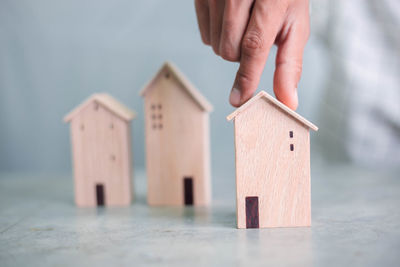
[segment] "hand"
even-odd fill
[[[229,61],[239,61],[240,65],[230,95],[230,103],[237,108],[252,97],[258,86],[272,44],[278,45],[274,78],[274,92],[277,98],[293,110],[298,107],[297,86],[301,76],[303,51],[309,36],[309,7],[308,0],[195,0],[196,11],[202,39],[204,43],[211,46],[216,54]]]

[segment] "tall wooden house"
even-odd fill
[[[311,226],[310,155],[310,145],[309,130],[319,130],[316,126],[265,92],[261,91],[227,117],[228,120],[234,120],[235,152],[236,160],[237,210],[237,228],[282,227]]]
[[[132,197],[132,163],[130,121],[134,118],[135,114],[112,97],[106,94],[94,94],[83,103],[72,111],[64,118],[65,122],[70,122],[71,139],[73,159],[75,194],[75,201],[78,206],[130,205]]]
[[[146,161],[148,185],[148,204],[153,205],[206,205],[210,203],[211,194],[210,173],[209,113],[212,109],[211,105],[185,77],[177,68],[170,63],[165,63],[154,77],[144,88],[140,93],[144,99],[145,121],[146,153]]]

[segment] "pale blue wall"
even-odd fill
[[[64,115],[94,92],[108,92],[138,113],[138,117],[133,123],[133,141],[135,166],[144,166],[144,145],[142,100],[138,95],[139,90],[152,76],[166,59],[173,61],[214,105],[214,111],[211,115],[212,168],[233,169],[234,164],[232,124],[227,122],[225,118],[233,109],[228,103],[228,95],[238,64],[226,62],[213,54],[211,49],[201,43],[192,1],[142,1],[120,0],[113,1],[97,0],[86,1],[68,0],[61,1],[47,0],[1,0],[0,5],[0,171],[70,171],[69,127],[61,121]],[[324,73],[324,54],[312,36],[306,51],[303,77],[299,86],[300,103],[299,112],[311,120],[316,120]],[[272,93],[273,59],[269,59],[260,87]]]

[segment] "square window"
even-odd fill
[[[289,137],[292,138],[293,138],[293,131],[290,131],[289,133]]]

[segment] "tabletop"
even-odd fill
[[[370,170],[344,165],[317,164],[312,170],[312,226],[303,228],[246,229],[236,230],[234,178],[224,177],[224,171],[213,173],[213,205],[207,208],[182,207],[149,207],[146,203],[145,171],[135,169],[135,199],[130,207],[108,208],[79,208],[74,205],[72,179],[70,174],[48,174],[0,173],[0,266],[69,266],[73,265],[98,266],[149,266],[170,265],[213,266],[217,265],[250,266],[400,266],[400,172]]]

